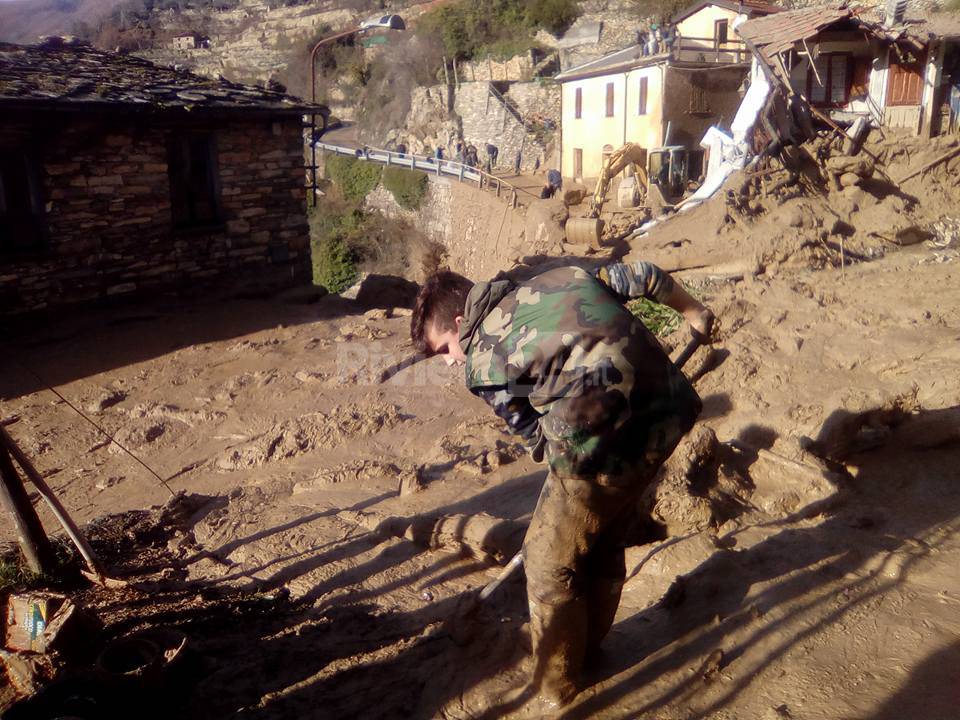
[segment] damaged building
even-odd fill
[[[311,273],[303,162],[303,113],[326,111],[279,92],[196,76],[184,71],[159,67],[143,60],[54,39],[40,46],[0,45],[0,301],[0,314],[22,313],[57,306],[225,281],[275,287],[308,281]]]
[[[904,0],[891,0],[881,12],[848,6],[808,8],[750,20],[737,27],[737,32],[754,52],[755,73],[763,72],[787,92],[837,123],[848,127],[862,117],[873,127],[907,130],[917,134],[934,135],[956,129],[960,107],[960,15],[946,12],[931,12],[915,8]]]
[[[750,51],[732,32],[738,20],[776,14],[782,8],[754,0],[741,3],[718,0],[698,2],[674,16],[669,40],[652,49],[642,37],[637,44],[567,70],[555,77],[561,84],[561,175],[578,179],[599,177],[605,158],[628,141],[649,149],[671,144],[691,150],[689,175],[694,178],[700,176],[704,159],[698,143],[711,125],[731,121],[740,101],[739,90],[750,69]]]

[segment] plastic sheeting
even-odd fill
[[[683,202],[679,212],[686,212],[714,195],[734,171],[745,167],[749,159],[749,147],[746,141],[748,134],[757,121],[770,93],[771,87],[765,75],[760,72],[755,72],[752,82],[740,105],[731,125],[732,136],[713,125],[709,128],[701,141],[701,146],[710,151],[706,178],[698,190]],[[645,223],[632,233],[630,237],[639,237],[667,218],[656,218]]]
[[[770,92],[770,86],[765,76],[760,72],[752,82],[740,105],[731,125],[732,137],[715,126],[709,128],[700,144],[711,151],[707,176],[701,186],[684,204],[680,211],[685,211],[711,197],[734,171],[744,167],[748,159],[749,148],[746,139],[762,111]]]

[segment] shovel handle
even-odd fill
[[[681,369],[695,352],[706,340],[705,336],[691,327],[691,338],[677,357],[673,362],[677,369]]]
[[[486,585],[479,594],[479,600],[484,601],[502,584],[510,577],[516,568],[522,565],[523,561],[522,551],[519,551],[501,571],[497,578]]]

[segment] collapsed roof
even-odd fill
[[[743,40],[750,44],[768,65],[776,67],[776,59],[779,54],[815,37],[825,30],[853,30],[861,32],[866,36],[889,42],[901,42],[921,48],[935,38],[960,37],[960,14],[945,12],[932,12],[908,7],[906,15],[899,21],[887,23],[883,13],[849,6],[845,3],[838,6],[826,6],[787,11],[746,21],[737,28],[737,32]]]

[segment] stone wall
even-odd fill
[[[205,230],[174,230],[172,219],[166,145],[172,130],[155,119],[149,122],[93,116],[61,125],[51,125],[49,117],[33,119],[32,126],[45,125],[39,156],[46,209],[44,221],[49,241],[30,255],[0,257],[0,314],[18,313],[56,306],[223,280],[276,287],[307,281],[311,271],[305,201],[302,136],[299,117],[219,120],[212,128],[219,172],[221,223]]]
[[[561,87],[559,83],[547,81],[543,82],[519,82],[510,84],[505,96],[514,103],[525,117],[537,117],[554,121],[559,127],[560,117],[560,103]]]
[[[485,144],[492,143],[499,148],[496,170],[512,172],[517,152],[521,152],[521,168],[528,171],[533,169],[538,157],[542,159],[545,149],[504,104],[490,93],[490,84],[485,82],[472,83],[462,83],[456,94],[454,108],[461,119],[462,134],[467,143],[473,143],[479,151],[481,162],[486,160]]]
[[[600,23],[600,31],[596,42],[585,42],[581,44],[574,44],[564,38],[558,39],[542,31],[537,36],[537,40],[549,48],[559,49],[561,66],[565,70],[635,44],[637,31],[645,21],[630,0],[586,0],[580,4],[582,13],[566,36],[572,37],[576,35],[578,27]]]
[[[457,64],[456,73],[460,82],[502,81],[530,81],[533,77],[535,64],[531,52],[500,61],[489,58]]]
[[[197,31],[210,37],[210,49],[176,50],[161,48],[140,51],[136,54],[158,64],[181,65],[201,74],[213,77],[221,75],[231,80],[250,83],[265,82],[283,72],[291,60],[291,53],[297,46],[322,35],[322,28],[341,28],[355,26],[360,17],[357,11],[332,7],[333,3],[315,3],[283,7],[270,8],[267,3],[253,0],[223,11],[211,9],[186,9],[180,12],[160,11],[153,14],[163,32],[177,34],[188,31]]]
[[[390,217],[401,218],[422,230],[427,237],[443,245],[447,251],[447,262],[450,268],[475,280],[488,279],[500,271],[509,268],[517,259],[540,254],[548,250],[556,252],[558,247],[538,247],[525,240],[525,216],[522,208],[515,209],[491,192],[452,179],[429,176],[430,182],[428,192],[423,204],[416,212],[401,209],[389,192],[380,187],[369,194],[366,200],[367,207],[381,212]]]

